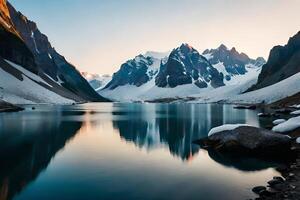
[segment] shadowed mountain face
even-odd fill
[[[179,85],[189,84],[193,83],[200,88],[206,88],[209,84],[213,87],[219,87],[224,85],[223,79],[223,75],[208,62],[206,58],[199,54],[198,51],[193,48],[187,44],[182,44],[180,47],[173,50],[170,55],[167,62],[165,64],[161,65],[159,73],[156,78],[156,85],[159,87],[169,87],[173,88]]]
[[[252,65],[256,67],[261,67],[266,62],[263,57],[259,57],[255,60],[250,58],[244,53],[240,53],[233,47],[232,49],[228,49],[225,45],[221,44],[217,49],[208,49],[203,52],[203,54],[209,61],[213,66],[217,66],[221,65],[225,68],[226,74],[224,74],[226,80],[230,80],[231,76],[240,75],[245,75],[247,72],[247,65]]]
[[[48,114],[45,118],[31,114],[28,118],[35,118],[35,120],[27,120],[23,115],[29,116],[25,114],[12,115],[20,118],[14,121],[3,118],[0,119],[1,124],[0,129],[1,131],[0,138],[0,200],[9,200],[19,193],[29,184],[36,179],[41,172],[47,167],[52,159],[58,151],[62,149],[71,138],[73,138],[82,125],[82,122],[74,121],[62,121],[58,119],[70,114],[58,111],[55,113]]]
[[[100,95],[93,90],[93,89],[72,64],[71,64],[53,48],[48,40],[47,36],[41,33],[35,23],[27,19],[22,13],[18,12],[8,2],[8,7],[12,22],[16,28],[19,33],[21,37],[29,48],[34,56],[37,65],[42,71],[48,75],[53,79],[58,82],[62,82],[61,85],[69,91],[80,97],[84,100],[91,101],[106,101]]]
[[[300,72],[300,31],[295,36],[291,37],[288,42],[286,46],[275,46],[270,52],[269,58],[266,64],[263,66],[261,74],[259,76],[257,84],[250,89],[255,90],[274,84],[283,80],[295,74]]]
[[[105,87],[105,89],[108,88],[112,90],[116,88],[117,87],[129,84],[130,85],[140,86],[148,82],[149,81],[157,74],[160,61],[159,59],[153,57],[141,55],[139,55],[134,58],[135,59],[129,60],[126,63],[122,64],[120,70],[114,74],[112,79]]]
[[[34,72],[32,73],[37,73],[38,69],[35,63],[34,58],[31,52],[28,48],[24,43],[13,25],[12,21],[11,20],[10,15],[6,2],[6,0],[0,0],[0,39],[1,37],[0,44],[0,57],[8,59],[18,64],[26,66],[28,70]]]

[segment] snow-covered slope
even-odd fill
[[[285,98],[289,96],[291,96],[299,92],[300,90],[300,73],[298,73],[294,75],[275,84],[253,91],[245,93],[240,95],[234,96],[230,98],[230,102],[241,103],[272,103]]]
[[[5,60],[6,63],[1,63],[0,72],[0,86],[1,84],[0,95],[1,99],[14,104],[23,104],[42,103],[65,104],[69,104],[74,102],[73,100],[67,99],[55,93],[50,90],[52,86],[48,84],[45,80],[33,73],[27,70],[21,66],[7,60]]]

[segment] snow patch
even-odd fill
[[[212,53],[209,53],[201,55],[206,58],[208,60],[212,59],[213,58],[213,54]]]
[[[300,110],[296,110],[296,111],[290,113],[293,115],[300,115]]]
[[[273,128],[272,130],[276,132],[282,133],[292,131],[300,127],[300,115],[299,117],[295,117],[290,119],[289,120],[274,127]]]
[[[230,131],[235,129],[239,127],[246,126],[253,127],[253,126],[246,124],[227,124],[217,127],[213,128],[209,131],[208,136],[209,137],[217,133],[225,131]]]
[[[284,119],[276,119],[278,120],[274,120],[273,123],[274,125],[278,125],[287,121]]]
[[[39,50],[38,50],[35,38],[34,33],[35,32],[31,31],[31,37],[33,40],[34,46],[37,53],[40,54]]]

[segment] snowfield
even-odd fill
[[[6,60],[5,61],[11,66],[22,73],[23,80],[18,79],[9,73],[0,68],[0,86],[4,89],[0,89],[0,98],[4,100],[13,104],[33,104],[40,103],[61,104],[69,104],[74,103],[74,101],[63,97],[49,90],[36,82],[42,83],[48,85],[50,88],[51,86],[38,76],[30,72],[21,66]]]
[[[119,87],[113,90],[103,90],[98,92],[105,97],[117,101],[125,102],[138,101],[147,101],[163,99],[171,99],[185,101],[191,103],[213,103],[218,102],[242,104],[266,103],[272,103],[300,92],[299,84],[300,80],[300,72],[294,75],[273,85],[257,90],[245,93],[244,92],[256,83],[258,75],[261,72],[257,69],[248,68],[249,73],[247,76],[239,75],[225,86],[217,88],[212,88],[212,87],[201,89],[193,84],[182,85],[174,88],[160,88],[155,85],[155,78],[140,87],[129,85]]]
[[[240,103],[259,103],[263,102],[268,103],[272,103],[285,98],[289,96],[291,96],[299,92],[300,92],[300,85],[299,87],[300,79],[300,73],[298,73],[288,78],[270,86],[261,89],[231,97],[229,102]]]

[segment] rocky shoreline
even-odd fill
[[[16,106],[12,104],[8,103],[4,101],[1,101],[0,99],[0,113],[3,112],[18,112],[24,110],[23,108]]]
[[[299,141],[296,142],[297,138],[300,137],[300,128],[297,129],[287,133],[287,135],[293,138],[293,142],[291,146],[291,150],[295,153],[295,159],[291,162],[287,164],[276,169],[281,175],[281,177],[275,177],[267,182],[265,186],[257,186],[252,189],[253,192],[259,196],[254,200],[284,200],[282,199],[291,200],[300,200],[300,146]],[[290,111],[294,109],[292,105],[299,103],[299,94],[296,95],[286,100],[277,102],[273,104],[267,106],[266,109],[269,113],[286,114],[290,117]]]
[[[285,166],[280,167],[276,169],[281,175],[281,177],[273,177],[273,179],[269,181],[266,186],[256,186],[251,190],[259,196],[255,200],[280,200],[284,199],[288,200],[296,200],[300,199],[300,144],[295,141],[292,144],[291,148],[294,153],[295,151],[296,159]],[[300,136],[300,130],[299,128],[294,131],[288,134],[290,136],[295,139]]]
[[[300,108],[299,99],[297,101],[274,104],[265,106],[261,105],[239,105],[235,106],[235,109],[249,109],[254,110],[258,108],[263,112],[257,115],[265,121],[274,122],[263,127],[266,129],[253,127],[243,124],[229,124],[214,128],[208,133],[208,137],[195,141],[198,144],[203,148],[209,151],[216,152],[223,155],[229,154],[234,156],[241,154],[245,155],[262,156],[269,158],[273,157],[275,159],[281,158],[286,159],[281,166],[276,168],[280,175],[267,182],[266,185],[253,187],[252,191],[258,196],[254,200],[279,200],[286,199],[293,200],[300,199],[300,133],[299,112]],[[289,144],[285,142],[287,136],[290,140]],[[284,148],[285,146],[289,148]]]

